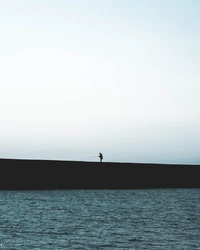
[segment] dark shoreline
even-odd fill
[[[177,164],[137,163],[104,162],[103,163],[95,162],[73,161],[50,160],[0,159],[1,176],[0,183],[0,190],[45,190],[68,189],[146,189],[169,188],[200,188],[200,165]]]

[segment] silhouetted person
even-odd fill
[[[99,153],[100,162],[102,162],[103,158],[103,157],[102,153]]]

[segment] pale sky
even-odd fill
[[[138,162],[179,163],[200,164],[200,49],[200,0],[194,0],[33,0],[0,0],[0,148],[0,158],[18,158],[99,161],[96,157],[102,151],[105,161]]]

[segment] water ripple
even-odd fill
[[[200,189],[164,189],[160,190],[80,190],[46,191],[0,191],[0,248],[12,250],[43,249],[47,250],[58,249],[114,249],[153,249],[166,250],[170,249],[184,250],[182,249],[195,250],[200,249]]]

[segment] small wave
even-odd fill
[[[127,240],[130,242],[141,242],[143,240],[141,239],[136,238],[132,238]]]

